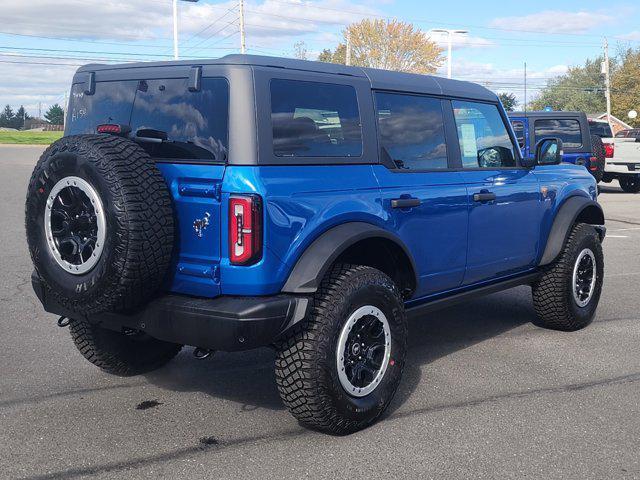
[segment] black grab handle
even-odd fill
[[[418,207],[421,203],[420,199],[416,198],[399,198],[391,200],[391,204],[392,208],[407,208]]]

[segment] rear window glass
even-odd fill
[[[578,120],[570,119],[537,119],[534,125],[536,140],[537,142],[544,138],[559,138],[565,147],[579,147],[583,145],[580,126]]]
[[[128,125],[136,90],[137,81],[120,81],[116,82],[97,82],[95,88],[95,93],[91,95],[84,95],[85,84],[73,84],[71,92],[67,129],[67,135],[78,134],[96,133],[97,125],[108,123]]]
[[[138,141],[153,158],[167,159],[197,160],[223,162],[227,159],[228,139],[228,119],[229,89],[227,81],[221,78],[203,78],[201,84],[201,89],[195,93],[188,90],[188,79],[151,80],[138,82],[135,102],[130,123],[133,133]]]
[[[589,127],[591,135],[596,135],[603,138],[612,138],[613,134],[611,129],[608,123],[604,122],[589,122]]]
[[[274,155],[286,157],[356,157],[362,155],[362,136],[356,92],[352,86],[279,79],[273,79],[270,86],[271,92],[271,114]]]

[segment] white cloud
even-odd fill
[[[453,78],[480,83],[496,93],[506,92],[514,94],[521,105],[524,100],[524,68],[502,68],[492,63],[483,63],[464,60],[456,60],[454,56]],[[569,69],[567,65],[561,64],[542,69],[529,68],[527,72],[527,98],[530,102],[546,84],[548,80],[564,73]],[[438,70],[438,75],[446,75],[446,65]]]
[[[496,46],[494,42],[485,38],[476,36],[471,36],[467,34],[454,34],[452,38],[452,47],[454,50],[462,48],[484,48]],[[430,39],[438,43],[441,47],[446,48],[448,44],[448,34],[431,30],[427,32]]]
[[[150,0],[106,0],[98,2],[71,0],[31,0],[7,2],[2,6],[3,30],[12,33],[81,39],[103,39],[134,40],[163,38],[169,40],[172,32],[172,13],[170,1]],[[266,0],[261,2],[245,2],[245,18],[247,35],[260,38],[298,36],[302,34],[318,32],[327,27],[344,25],[378,12],[375,8],[345,0],[294,0],[283,2]],[[180,32],[188,36],[202,31],[202,37],[222,37],[238,30],[238,1],[230,0],[221,4],[179,2]]]
[[[619,40],[626,41],[640,41],[640,30],[636,30],[628,33],[616,36],[615,38]]]
[[[37,65],[24,63],[16,58],[16,63],[0,63],[3,72],[0,86],[0,107],[9,104],[16,108],[20,105],[24,105],[30,115],[37,115],[38,103],[42,103],[43,114],[47,107],[55,103],[63,104],[64,94],[69,91],[73,75],[77,67],[77,62],[55,61],[55,63],[67,63],[67,65],[48,65],[52,59],[40,58],[33,58],[28,61],[43,63]],[[1,57],[1,61],[15,61],[8,57]]]
[[[610,24],[615,21],[615,17],[609,13],[581,11],[576,12],[553,10],[548,10],[543,12],[522,16],[517,16],[497,18],[490,23],[490,26],[500,28],[511,30],[517,30],[532,31],[544,33],[584,33],[606,24]]]

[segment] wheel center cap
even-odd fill
[[[361,348],[360,344],[358,343],[354,343],[351,349],[352,355],[356,356],[360,354]]]

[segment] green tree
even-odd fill
[[[506,111],[514,111],[517,104],[517,100],[515,95],[512,93],[507,93],[505,92],[498,94],[498,96]]]
[[[20,129],[24,128],[25,121],[31,118],[31,116],[27,113],[26,112],[24,106],[21,105],[17,111],[14,117],[14,122],[13,122],[15,126],[12,128]]]
[[[343,33],[343,41],[333,51],[325,50],[317,57],[321,61],[326,61],[334,63],[346,63],[346,46],[348,37],[351,51],[351,65],[417,73],[434,73],[439,66],[443,63],[442,50],[436,43],[430,40],[426,34],[409,23],[401,22],[397,20],[365,19],[359,22],[349,25]]]
[[[0,115],[0,127],[12,128],[13,123],[15,115],[10,105],[6,105],[4,109]]]
[[[340,43],[335,50],[325,49],[322,51],[318,57],[318,61],[329,63],[346,64],[346,46],[344,43]]]
[[[532,110],[541,110],[548,106],[556,110],[575,110],[590,113],[606,111],[606,103],[604,91],[604,80],[601,72],[602,56],[594,59],[587,59],[584,66],[571,67],[565,74],[549,80],[546,86],[534,100],[529,103],[528,107]],[[615,66],[612,61],[612,68]]]
[[[628,112],[632,110],[640,111],[640,48],[636,49],[628,49],[621,54],[619,65],[613,73],[611,80],[612,100],[612,114],[635,127],[640,127],[640,119],[628,119]]]
[[[307,49],[306,45],[304,41],[299,41],[295,43],[294,44],[294,58],[302,60],[307,60]]]
[[[64,111],[60,105],[56,104],[52,105],[45,114],[45,119],[50,123],[54,125],[62,125],[64,122]]]

